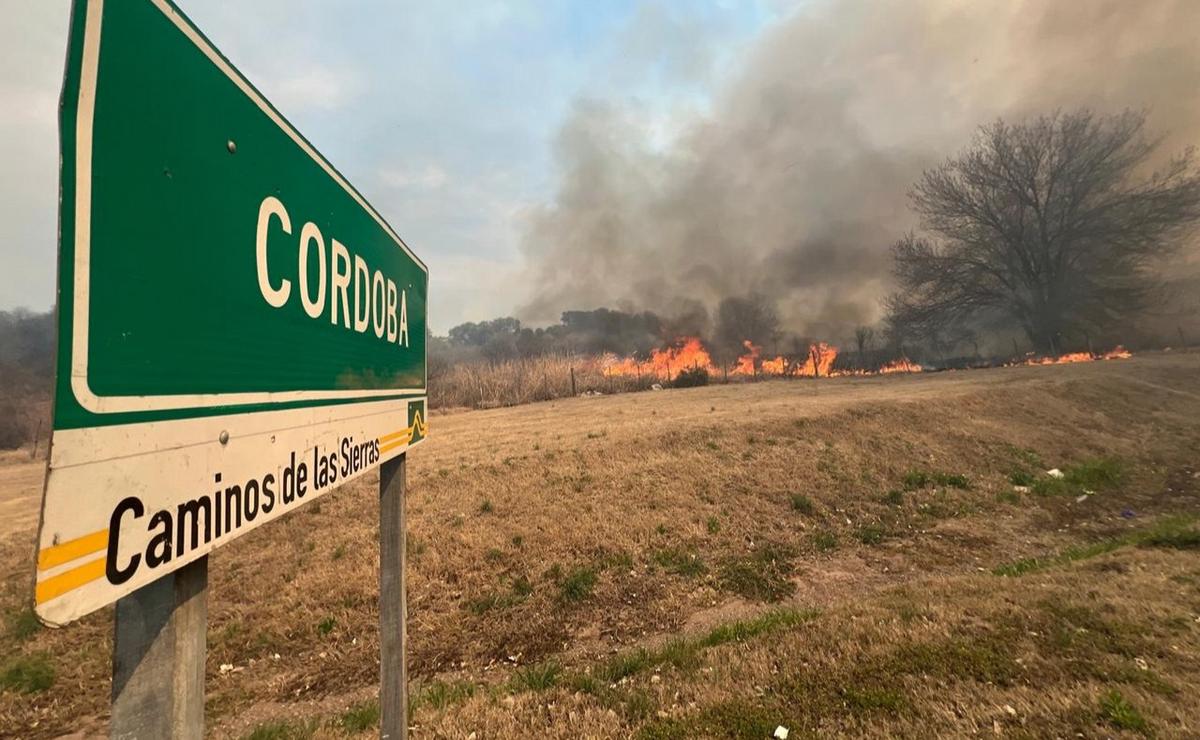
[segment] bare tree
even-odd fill
[[[875,332],[874,329],[868,326],[861,325],[855,328],[855,341],[857,350],[858,361],[861,367],[864,363],[864,358],[865,352],[871,349],[874,341]]]
[[[752,294],[745,297],[727,297],[720,302],[717,313],[715,340],[720,348],[736,354],[742,352],[743,342],[748,340],[757,345],[770,347],[780,336],[780,322],[775,307],[768,298],[758,294]]]
[[[889,322],[923,334],[969,323],[1019,326],[1040,351],[1056,351],[1062,339],[1138,315],[1153,297],[1157,260],[1178,249],[1200,217],[1200,174],[1190,148],[1169,161],[1160,171],[1139,177],[1159,141],[1144,135],[1145,114],[1134,112],[1105,117],[1085,110],[1051,115],[1016,124],[999,121],[982,128],[975,143],[962,154],[925,173],[909,193],[926,235],[908,234],[893,247],[899,291],[888,299]]]

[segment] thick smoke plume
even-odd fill
[[[859,325],[880,319],[882,297],[892,289],[890,244],[916,224],[907,207],[906,191],[922,171],[965,147],[981,123],[1084,106],[1106,113],[1129,108],[1148,110],[1148,129],[1167,134],[1160,151],[1164,157],[1200,140],[1200,3],[1193,0],[842,0],[811,3],[763,34],[724,89],[717,91],[711,110],[684,124],[675,140],[658,147],[635,111],[609,102],[580,101],[560,135],[557,152],[563,180],[555,201],[534,213],[524,244],[532,296],[518,314],[527,321],[556,321],[563,310],[604,305],[678,314],[701,305],[711,311],[722,297],[759,292],[775,300],[787,330],[842,341]]]

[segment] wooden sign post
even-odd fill
[[[122,740],[138,738],[176,738],[180,740],[202,740],[204,724],[204,689],[207,621],[207,556],[157,580],[118,600],[115,612],[113,661],[111,738]]]
[[[58,323],[54,408],[36,561],[34,608],[42,622],[59,627],[115,602],[111,735],[121,738],[202,738],[209,553],[229,542],[377,469],[380,474],[381,705],[384,737],[405,736],[404,483],[406,452],[425,438],[428,269],[370,204],[210,42],[170,0],[74,0],[61,104]]]
[[[381,714],[381,738],[405,738],[407,729],[406,611],[405,568],[406,533],[405,520],[405,491],[406,455],[402,454],[381,465],[379,486],[380,502],[380,573],[379,596],[381,668],[380,706]]]

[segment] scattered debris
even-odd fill
[[[1057,479],[1061,479],[1065,477],[1065,475],[1059,468],[1054,468],[1047,471],[1047,475],[1053,478]]]
[[[1086,493],[1084,494],[1079,496],[1075,499],[1076,503],[1081,503],[1087,500],[1088,496]]]
[[[1006,713],[1013,717],[1017,716],[1017,712],[1015,708],[1008,704],[1004,704],[1003,708]]]
[[[1146,660],[1140,657],[1135,657],[1134,661],[1139,670],[1145,671],[1149,671],[1149,666]]]
[[[777,740],[787,740],[789,735],[789,731],[787,727],[781,725],[777,726],[773,734],[773,738]]]
[[[650,390],[655,391],[659,391],[663,390],[663,386],[659,383],[655,383],[650,386]]]
[[[224,674],[230,672],[235,668],[232,664],[221,664],[219,667],[220,674]]]
[[[1013,491],[1019,493],[1029,493],[1031,489],[1029,486],[1019,485],[1013,485]]]
[[[1134,511],[1130,509],[1125,509],[1121,512],[1120,516],[1125,519],[1133,519],[1136,515]]]

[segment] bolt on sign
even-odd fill
[[[425,437],[427,269],[376,211],[168,0],[78,0],[74,5],[60,119],[62,148],[57,367],[53,436],[39,537],[35,592],[36,612],[47,623],[62,624],[98,609],[401,454]]]

